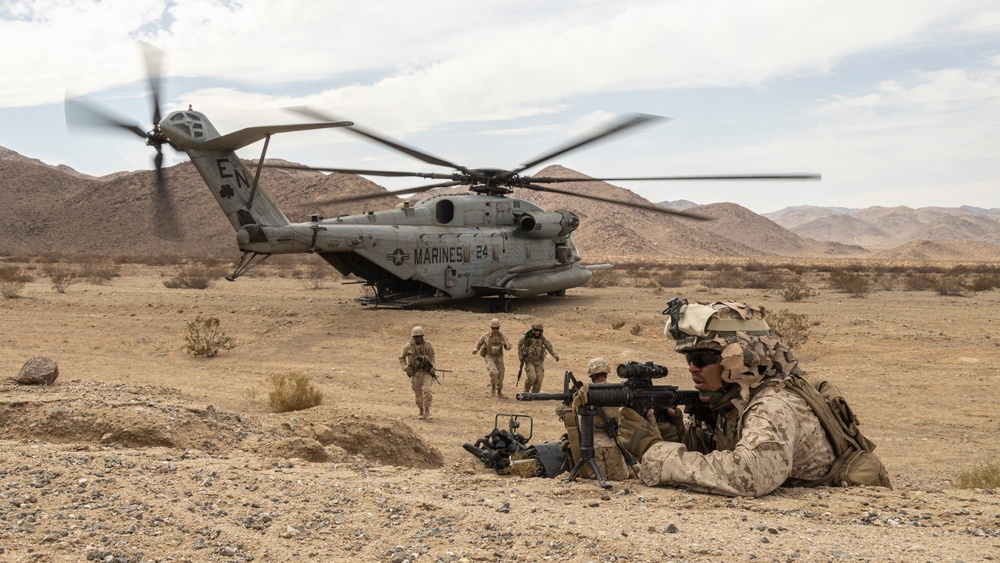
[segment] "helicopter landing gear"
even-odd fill
[[[495,302],[491,302],[489,309],[491,313],[496,313],[500,312],[507,313],[513,313],[513,301],[505,297],[499,297]]]
[[[547,295],[552,296],[564,296],[566,295],[566,291],[566,289],[559,290],[547,293]]]

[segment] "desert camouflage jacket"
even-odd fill
[[[503,350],[510,350],[511,346],[509,342],[502,332],[498,332],[494,335],[491,331],[481,336],[477,342],[474,352],[479,352],[485,347],[485,356],[503,356]]]
[[[757,497],[765,495],[783,485],[794,486],[798,483],[822,478],[828,473],[835,456],[831,446],[818,419],[804,400],[791,391],[769,386],[762,389],[753,396],[744,410],[730,413],[737,419],[720,417],[715,442],[718,449],[705,453],[690,451],[682,442],[656,442],[642,457],[639,476],[648,485],[676,485],[698,491],[725,495]],[[726,442],[725,434],[734,432],[738,438],[731,450],[718,448]],[[685,442],[692,444],[690,433],[695,430],[689,425]]]
[[[537,338],[532,335],[522,337],[518,345],[518,352],[519,360],[524,360],[532,362],[542,362],[547,352],[554,357],[556,356],[551,343],[548,339],[543,336]]]
[[[435,359],[435,355],[433,347],[430,342],[426,341],[418,345],[411,339],[409,343],[404,347],[399,358],[400,364],[409,377],[418,372],[415,368],[415,360],[417,356],[424,356],[433,365]]]

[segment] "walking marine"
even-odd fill
[[[419,326],[414,326],[411,332],[411,338],[409,342],[403,349],[399,359],[400,365],[408,377],[415,396],[415,402],[418,407],[420,418],[430,418],[433,395],[434,370],[433,366],[435,358],[433,345],[424,339],[424,330]]]
[[[491,389],[491,395],[503,399],[502,391],[505,372],[503,354],[504,350],[511,350],[512,346],[507,339],[500,331],[500,320],[494,317],[490,322],[490,331],[480,337],[472,353],[479,354],[484,358],[487,370],[490,377]]]
[[[558,362],[560,357],[554,351],[551,343],[543,334],[543,326],[542,321],[532,324],[531,329],[527,331],[518,343],[518,354],[521,366],[526,377],[524,392],[540,393],[544,375],[544,360],[547,352]]]

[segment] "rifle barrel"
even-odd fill
[[[521,401],[553,400],[566,401],[572,400],[573,394],[571,393],[528,393],[520,392],[515,395],[516,400]]]

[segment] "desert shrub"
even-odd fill
[[[802,278],[799,274],[787,279],[786,279],[780,293],[785,301],[792,302],[800,301],[811,298],[816,296],[818,292],[810,287]]]
[[[53,271],[50,275],[50,279],[52,284],[52,288],[56,293],[64,294],[70,285],[80,281],[80,277],[76,271],[71,269],[61,269],[63,270]]]
[[[871,289],[871,283],[863,274],[856,272],[842,270],[830,272],[827,282],[830,288],[836,291],[847,293],[852,297],[863,297],[869,293]]]
[[[293,271],[293,277],[303,279],[307,289],[311,289],[316,290],[324,288],[329,268],[328,266],[314,266],[302,273],[300,268]],[[297,277],[294,271],[299,271],[300,273]]]
[[[972,278],[967,285],[968,290],[975,292],[989,291],[1000,287],[1000,276],[993,274],[980,274]]]
[[[298,373],[284,375],[274,374],[268,378],[270,389],[268,396],[270,407],[276,412],[287,412],[307,409],[322,404],[322,393],[311,384],[306,376]]]
[[[642,332],[642,328],[640,324],[636,324],[630,328],[630,332],[633,336],[637,336],[638,335]]]
[[[959,488],[966,489],[995,489],[1000,487],[1000,464],[996,463],[990,463],[962,471],[957,477],[954,484]]]
[[[7,299],[11,299],[19,297],[21,292],[26,284],[32,280],[32,277],[23,271],[20,267],[10,266],[0,266],[0,296]]]
[[[731,267],[725,267],[714,271],[706,278],[705,283],[706,287],[713,289],[728,288],[739,288],[742,282],[740,279],[743,274],[736,269]]]
[[[614,287],[620,285],[622,278],[621,272],[608,269],[593,271],[590,281],[590,285],[595,288],[610,287]]]
[[[195,320],[189,322],[185,348],[190,354],[196,357],[215,357],[222,350],[228,350],[236,347],[233,339],[222,332],[220,328],[220,320],[216,317],[203,318],[199,314]]]
[[[621,321],[613,323],[612,322],[611,328],[614,330],[619,330],[624,327],[625,323],[625,321]]]
[[[935,278],[932,274],[926,273],[911,273],[905,276],[903,286],[908,291],[930,291],[934,289],[935,285]]]
[[[771,329],[779,334],[783,343],[791,348],[794,348],[807,342],[809,338],[809,319],[807,315],[794,313],[786,309],[782,309],[776,312],[768,311],[766,320]]]
[[[935,280],[934,289],[939,295],[946,296],[963,296],[966,288],[960,276],[956,275],[950,275],[946,274],[939,277]]]
[[[218,273],[206,266],[199,264],[195,264],[182,267],[176,271],[172,277],[163,281],[165,287],[173,289],[206,289],[212,285],[214,278],[219,277]]]
[[[655,280],[661,288],[677,288],[682,286],[686,278],[687,274],[686,270],[674,269],[658,275],[654,278]]]
[[[95,285],[105,285],[111,280],[120,276],[120,268],[113,264],[97,263],[85,264],[79,273],[79,277]]]

